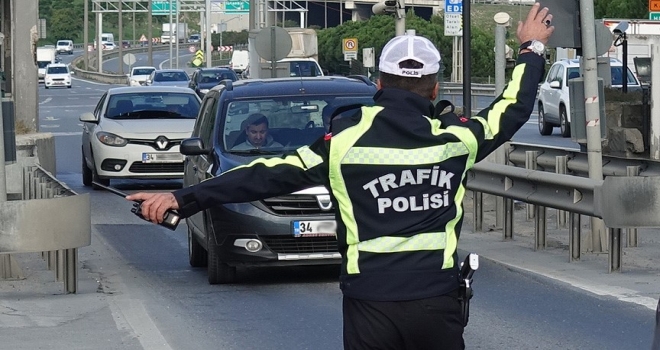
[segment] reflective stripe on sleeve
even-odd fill
[[[487,137],[489,134],[491,139],[500,132],[500,128],[501,118],[509,105],[516,103],[518,94],[520,90],[523,76],[526,66],[526,64],[518,64],[515,68],[512,74],[512,78],[507,87],[503,92],[503,98],[496,103],[488,113],[487,127],[485,129],[485,134]]]
[[[310,169],[322,163],[323,163],[323,158],[314,152],[306,146],[304,146],[297,149],[297,153],[307,169]]]

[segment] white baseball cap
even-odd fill
[[[379,71],[403,77],[413,77],[420,78],[425,75],[436,74],[439,69],[439,63],[441,59],[440,53],[431,41],[423,37],[410,34],[397,36],[389,41],[382,50],[379,63]],[[404,60],[413,60],[418,62],[424,66],[421,68],[402,68],[398,65]]]

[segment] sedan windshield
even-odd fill
[[[200,103],[194,93],[189,93],[141,92],[139,93],[131,93],[112,95],[109,99],[105,116],[110,119],[150,119],[154,118],[163,119],[178,119],[183,118],[192,119],[196,118],[200,107]]]
[[[205,71],[200,74],[200,83],[204,84],[209,83],[218,83],[223,80],[228,79],[234,81],[238,80],[237,75],[231,71],[227,70],[220,70],[216,71]]]
[[[188,81],[188,77],[186,73],[182,71],[180,72],[159,72],[155,73],[154,80],[154,81],[163,82],[184,81]]]
[[[247,155],[280,153],[297,149],[302,146],[311,144],[330,130],[330,120],[350,116],[356,112],[360,105],[369,105],[373,104],[372,95],[337,96],[289,96],[231,101],[223,112],[223,135],[225,149],[235,154]],[[351,105],[351,108],[343,111],[338,107]],[[257,147],[259,152],[254,152]]]
[[[133,76],[138,75],[149,75],[156,69],[150,68],[145,68],[141,69],[135,69],[131,72]]]

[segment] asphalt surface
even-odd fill
[[[476,295],[473,303],[494,302],[479,298],[480,293],[494,292],[487,273],[489,265],[495,264],[545,282],[545,277],[575,290],[586,291],[597,298],[620,301],[624,306],[613,313],[610,306],[602,311],[610,319],[600,320],[598,315],[584,315],[585,321],[613,323],[613,328],[621,330],[620,344],[610,344],[600,349],[648,348],[652,334],[653,317],[660,290],[660,270],[657,266],[657,253],[660,248],[660,229],[638,229],[638,246],[623,248],[623,272],[609,274],[607,254],[587,252],[590,221],[583,217],[583,239],[581,261],[568,263],[568,230],[556,227],[555,210],[549,209],[547,217],[548,238],[546,249],[534,251],[533,221],[527,219],[524,203],[516,203],[513,240],[503,240],[502,231],[495,228],[492,198],[485,196],[484,232],[473,232],[471,192],[465,202],[465,223],[459,243],[459,253],[474,252],[480,255],[484,267],[483,276],[477,271],[474,278]],[[94,349],[170,349],[163,335],[141,310],[140,297],[122,291],[109,303],[104,297],[127,288],[121,278],[113,277],[120,265],[114,265],[124,258],[109,247],[107,242],[96,234],[91,246],[80,250],[80,261],[86,265],[79,267],[79,289],[87,292],[76,295],[63,295],[63,284],[55,281],[53,272],[47,270],[45,263],[38,252],[15,255],[22,271],[20,278],[0,281],[0,334],[12,335],[0,348],[15,349],[88,349],[90,336],[99,339]],[[646,335],[638,347],[627,343],[624,319],[630,317],[639,323],[640,309],[648,311],[641,313],[646,330],[636,332]],[[538,349],[566,349],[593,348],[587,345],[581,346],[560,337],[552,337],[552,343],[532,347]],[[481,324],[479,315],[475,315],[471,324],[466,329],[466,340],[478,336],[482,340],[489,327]],[[561,313],[549,313],[546,320],[554,325],[577,321],[565,319]],[[498,308],[505,314],[507,305],[478,305],[481,312]],[[517,287],[501,281],[500,293],[515,293]],[[525,335],[517,335],[517,349],[527,349],[534,344],[525,343]],[[497,349],[494,343],[479,343],[467,348]],[[541,334],[547,331],[542,325],[532,324],[529,331]],[[566,296],[566,302],[575,304],[577,298],[584,298],[584,293]],[[532,299],[525,290],[520,290],[520,304]],[[559,310],[562,296],[552,295],[552,301]],[[102,272],[105,283],[99,283],[99,275],[90,273],[89,269]],[[501,315],[503,321],[508,317],[527,317],[524,315]],[[141,337],[135,337],[130,330],[140,330]],[[490,291],[479,290],[486,284],[491,285]],[[88,293],[96,288],[102,288],[96,293]],[[575,327],[566,325],[568,333]],[[126,323],[123,328],[118,320]],[[129,267],[136,264],[129,261]]]

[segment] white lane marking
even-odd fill
[[[40,130],[42,128],[58,128],[61,126],[58,124],[48,125],[44,125],[40,124],[39,126]]]
[[[50,121],[55,121],[60,119],[61,118],[56,118],[51,116],[47,116],[46,118],[45,116],[45,120]]]
[[[47,98],[43,101],[38,104],[41,105],[42,105],[47,103],[51,101],[52,99],[53,98],[49,97]]]
[[[172,350],[167,341],[162,334],[149,315],[141,300],[137,299],[133,299],[123,296],[118,296],[115,298],[109,298],[109,306],[118,330],[123,330],[132,329],[135,333],[144,350]],[[119,284],[124,284],[120,280]]]

